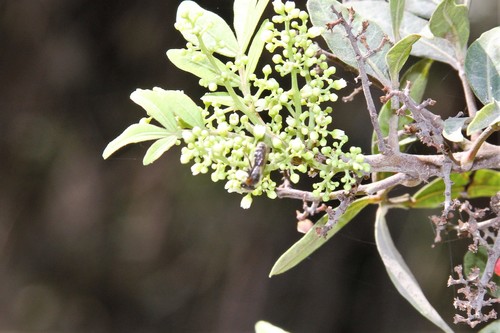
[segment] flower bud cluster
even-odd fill
[[[325,55],[321,54],[320,48],[311,40],[321,34],[322,29],[308,26],[308,13],[295,8],[295,2],[275,0],[272,5],[276,14],[266,26],[260,37],[265,41],[265,48],[272,54],[272,63],[263,66],[261,77],[253,73],[247,77],[251,86],[237,100],[248,108],[246,112],[236,105],[230,82],[232,75],[242,75],[249,61],[248,56],[238,57],[219,66],[220,74],[213,81],[199,80],[201,84],[214,93],[223,85],[227,91],[208,94],[203,98],[205,105],[203,112],[205,128],[196,127],[191,130],[184,130],[182,138],[186,144],[182,149],[181,163],[193,163],[191,169],[194,174],[211,172],[212,181],[226,180],[226,189],[231,192],[249,192],[241,187],[248,178],[254,163],[254,153],[258,142],[264,141],[270,150],[259,182],[243,200],[241,204],[247,207],[251,204],[251,196],[266,193],[269,198],[276,198],[276,183],[269,177],[272,171],[278,170],[287,175],[292,183],[298,183],[303,175],[316,176],[319,181],[313,185],[313,193],[328,202],[328,194],[341,186],[348,191],[356,181],[369,170],[369,165],[363,162],[363,156],[359,148],[351,147],[348,152],[343,152],[342,147],[349,140],[343,131],[332,128],[332,107],[321,106],[324,102],[335,102],[338,96],[333,92],[346,86],[345,79],[334,80],[335,68],[327,63]],[[207,56],[199,46],[188,43],[186,51],[193,61],[204,61],[201,57],[212,57],[212,52]],[[199,37],[202,31],[194,31],[194,23],[175,26]],[[277,80],[290,80],[290,89],[285,89]],[[196,19],[196,13],[188,13],[185,22]]]

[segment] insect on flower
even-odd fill
[[[267,161],[267,157],[269,149],[265,143],[259,142],[256,147],[254,153],[254,160],[253,164],[254,165],[250,164],[250,168],[248,171],[248,176],[246,180],[240,184],[242,188],[249,191],[253,191],[262,178],[263,172]]]

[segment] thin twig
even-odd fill
[[[480,148],[490,135],[499,130],[500,130],[500,122],[489,126],[473,141],[472,146],[466,153],[461,161],[462,167],[465,169],[472,167],[473,162]]]
[[[351,24],[346,19],[341,12],[337,11],[334,6],[330,6],[332,11],[338,18],[344,18],[338,23],[343,26],[356,56],[355,58],[357,63],[363,90],[367,104],[367,108],[369,113],[371,122],[377,137],[377,145],[380,152],[384,154],[391,153],[384,141],[384,137],[381,131],[378,121],[378,117],[375,105],[370,89],[370,81],[367,74],[365,66],[365,59],[358,45],[357,40],[353,33]],[[351,10],[350,14],[351,18],[354,15],[353,10]]]

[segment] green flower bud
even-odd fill
[[[295,173],[294,173],[290,175],[290,181],[295,184],[296,184],[300,181],[300,177],[299,174]]]
[[[240,207],[244,209],[246,209],[250,208],[252,203],[253,199],[251,194],[247,194],[247,195],[243,197],[240,203]]]
[[[253,133],[255,138],[259,139],[263,138],[266,132],[266,127],[263,125],[255,125],[253,129]]]
[[[290,141],[290,146],[291,150],[295,152],[299,152],[303,150],[305,146],[300,138],[294,138],[294,139]]]

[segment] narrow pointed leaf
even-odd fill
[[[153,143],[147,151],[143,159],[143,165],[148,165],[152,163],[160,157],[161,155],[172,147],[178,139],[177,136],[172,135],[164,138],[160,139]]]
[[[375,237],[377,248],[391,280],[398,291],[415,309],[434,324],[446,332],[454,332],[441,317],[429,302],[423,293],[418,283],[395,246],[389,232],[385,216],[387,212],[387,208],[383,206],[379,206],[377,213],[375,224]]]
[[[233,25],[235,30],[241,53],[245,52],[256,29],[258,23],[263,13],[269,2],[269,0],[235,0],[233,5],[234,13],[234,18]]]
[[[475,132],[483,129],[489,126],[492,126],[499,122],[500,122],[500,102],[494,101],[486,105],[480,110],[476,114],[471,122],[467,128],[467,136]]]
[[[348,208],[345,213],[341,216],[339,220],[328,233],[326,237],[319,237],[315,229],[325,225],[328,220],[327,214],[325,215],[298,241],[281,256],[274,265],[270,273],[270,277],[276,275],[283,273],[297,265],[325,243],[349,222],[364,208],[369,204],[373,203],[373,199],[366,197],[355,200]]]
[[[107,145],[102,155],[105,160],[112,154],[121,148],[129,144],[147,141],[160,139],[165,137],[172,136],[172,132],[168,131],[168,130],[161,127],[146,123],[138,123],[130,126],[121,134]]]
[[[458,198],[464,196],[467,198],[490,197],[496,194],[500,186],[500,172],[488,169],[458,174],[451,174],[452,187],[451,192],[452,198]],[[445,188],[444,181],[439,178],[429,183],[419,190],[411,199],[410,207],[415,208],[437,208],[441,206],[444,201],[444,194]]]
[[[247,79],[251,74],[253,74],[261,57],[262,52],[264,48],[265,42],[261,36],[266,24],[269,22],[266,19],[261,25],[254,38],[250,46],[248,54],[248,62],[246,66],[246,74]]]
[[[393,35],[395,36],[395,40],[399,41],[400,39],[400,26],[403,19],[403,16],[405,8],[405,0],[390,0],[389,3],[390,4],[391,18],[393,29]]]
[[[475,94],[481,102],[485,105],[495,100],[500,101],[500,26],[483,33],[476,41],[471,44],[467,51],[465,62],[465,72],[468,80]]]
[[[193,51],[189,52],[185,49],[171,49],[166,52],[168,58],[174,65],[180,69],[190,73],[208,82],[213,82],[223,86],[224,82],[220,73],[224,73],[231,86],[235,87],[240,85],[238,76],[233,72],[228,70],[224,64],[219,60],[215,58],[213,59],[213,63],[202,53],[198,51]]]
[[[184,38],[195,45],[200,45],[198,36],[193,33],[192,22],[194,22],[194,29],[200,31],[202,41],[209,51],[218,53],[225,56],[234,58],[238,54],[239,46],[235,36],[228,24],[218,15],[201,7],[193,1],[182,1],[179,6],[177,11],[176,26],[180,31]]]
[[[468,8],[464,5],[457,5],[454,0],[443,0],[437,7],[432,16],[429,23],[430,30],[435,36],[447,39],[449,41],[456,46],[457,49],[463,49],[466,47],[470,31],[470,25],[468,15]]]
[[[420,35],[416,34],[408,35],[399,41],[387,52],[386,56],[386,60],[388,67],[390,76],[392,80],[399,80],[399,73],[408,59],[413,45],[420,39]]]

